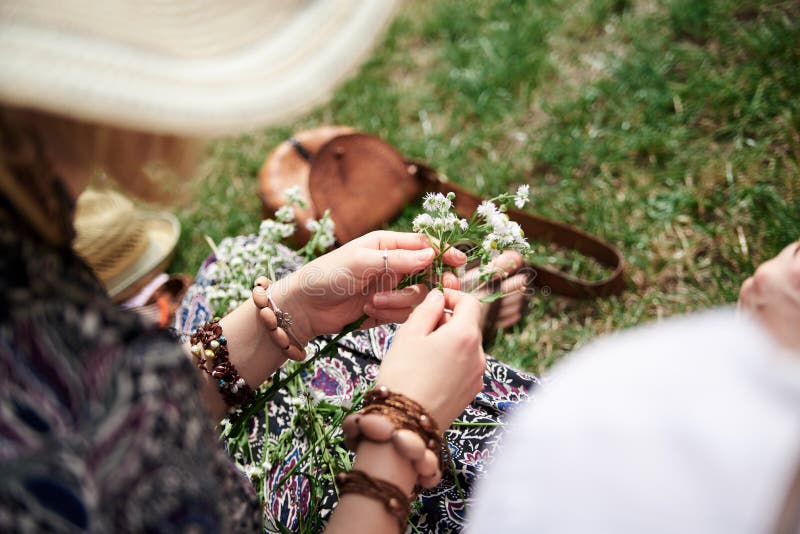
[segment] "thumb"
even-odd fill
[[[441,318],[444,310],[445,300],[443,293],[438,289],[434,289],[429,292],[424,301],[413,310],[408,319],[403,326],[403,330],[413,334],[423,336],[429,334],[435,329]]]

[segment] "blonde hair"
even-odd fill
[[[35,110],[6,107],[0,107],[0,129],[9,129],[35,137],[33,141],[42,148],[51,165],[62,165],[81,173],[85,173],[87,178],[106,176],[110,178],[123,190],[143,200],[164,203],[174,203],[177,198],[182,197],[183,184],[195,169],[202,146],[202,141],[162,134],[143,132],[112,126],[91,123]],[[0,151],[0,162],[7,156]]]

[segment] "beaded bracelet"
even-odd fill
[[[433,418],[421,405],[399,393],[392,392],[385,386],[379,386],[366,393],[364,398],[365,406],[358,412],[349,415],[343,420],[344,443],[348,449],[355,451],[360,440],[364,438],[377,442],[387,442],[391,440],[396,451],[411,462],[418,475],[417,485],[423,488],[433,488],[441,481],[443,467],[442,450],[443,439]]]
[[[359,470],[352,470],[347,472],[341,472],[336,477],[339,496],[351,493],[357,493],[379,501],[383,504],[386,509],[396,520],[401,533],[405,531],[408,515],[410,511],[410,499],[397,486],[386,481],[374,478]]]
[[[222,328],[219,322],[219,318],[214,318],[211,322],[207,322],[197,329],[190,337],[191,351],[193,355],[197,357],[197,366],[216,380],[220,393],[228,406],[233,407],[250,404],[255,396],[252,389],[240,375],[228,358],[227,340],[222,333]]]
[[[283,352],[287,358],[297,361],[303,361],[307,355],[303,346],[293,333],[291,329],[292,319],[290,314],[278,308],[271,296],[272,282],[264,276],[258,276],[255,281],[252,296],[254,302],[259,309],[259,316],[269,331],[272,340]]]

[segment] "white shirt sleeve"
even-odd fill
[[[709,533],[766,532],[774,524],[789,483],[800,461],[800,358],[783,354],[757,326],[726,309],[667,321],[603,338],[560,362],[545,385],[512,417],[504,444],[483,483],[477,489],[469,532],[604,533]]]

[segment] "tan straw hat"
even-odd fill
[[[147,212],[139,210],[125,197],[113,191],[86,190],[78,199],[75,217],[76,236],[73,245],[74,249],[90,265],[113,298],[121,300],[133,293],[166,267],[173,254],[180,232],[180,224],[172,214],[164,212]]]
[[[81,119],[146,131],[198,136],[225,134],[287,120],[318,103],[359,64],[386,26],[400,0],[68,0],[3,0],[0,4],[0,100],[10,104],[65,114]]]

